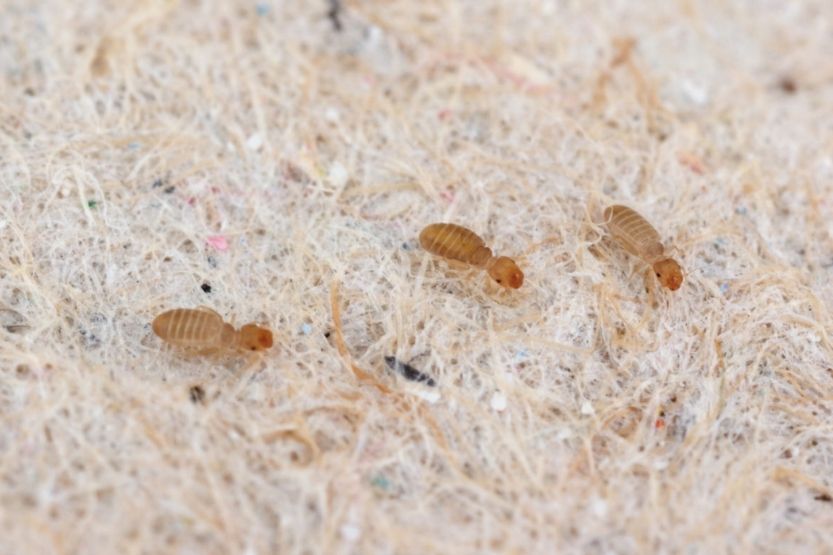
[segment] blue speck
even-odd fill
[[[256,6],[256,12],[258,16],[263,16],[267,15],[270,11],[270,7],[268,4],[264,3],[258,3]]]
[[[303,335],[308,335],[312,332],[312,327],[309,323],[305,323],[301,326],[300,330]]]
[[[721,283],[719,287],[721,292],[724,294],[726,294],[729,290],[729,284],[727,283]]]
[[[528,352],[524,349],[520,349],[522,350],[517,351],[514,358],[515,361],[519,361],[523,360],[528,357]]]
[[[747,213],[747,208],[744,206],[740,206],[735,209],[735,213],[741,215],[746,215]]]
[[[137,142],[130,142],[127,146],[128,149],[131,150],[136,150],[140,148],[141,147],[141,143]]]

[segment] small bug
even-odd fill
[[[678,290],[683,281],[682,269],[675,260],[665,255],[665,250],[659,234],[644,217],[629,207],[618,205],[614,205],[605,209],[604,218],[608,229],[614,240],[618,243],[629,253],[640,258],[652,267],[660,283],[665,287],[673,291]]]
[[[422,247],[433,254],[452,260],[456,260],[476,267],[485,269],[492,278],[503,287],[518,289],[523,284],[524,274],[512,259],[504,256],[496,257],[486,245],[483,239],[467,228],[452,223],[435,223],[425,227],[420,234],[419,239]]]
[[[177,346],[194,349],[202,353],[212,353],[220,351],[239,350],[260,351],[272,347],[273,343],[272,333],[269,329],[252,324],[246,324],[238,330],[228,323],[216,312],[206,307],[199,307],[195,309],[175,309],[164,312],[156,317],[151,325],[155,334],[167,342]]]

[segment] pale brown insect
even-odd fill
[[[195,309],[175,309],[164,312],[156,317],[152,324],[154,333],[167,342],[180,347],[189,348],[202,353],[212,353],[233,350],[261,351],[272,347],[273,343],[272,331],[254,324],[246,324],[238,330],[224,320],[217,312],[205,307],[199,307]]]
[[[682,269],[675,260],[665,255],[665,250],[659,234],[645,218],[631,208],[621,205],[614,205],[605,209],[604,218],[611,235],[627,252],[640,258],[652,267],[658,279],[663,286],[673,291],[678,289],[683,281]]]
[[[512,259],[504,256],[496,257],[489,248],[485,246],[484,240],[467,228],[452,223],[437,223],[426,226],[420,234],[420,244],[426,250],[447,259],[460,261],[478,268],[484,268],[496,282],[504,287],[517,289],[523,284],[524,274]]]

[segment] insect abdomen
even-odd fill
[[[205,310],[183,309],[174,309],[159,315],[152,323],[153,331],[161,338],[173,344],[186,347],[203,348],[219,346],[221,336],[224,326],[222,319],[215,313]]]
[[[455,224],[445,223],[427,225],[420,234],[420,244],[425,250],[448,259],[456,260],[477,266],[483,266],[492,256],[491,250],[486,247],[483,239],[469,229]]]
[[[662,255],[664,250],[659,233],[650,224],[645,218],[631,208],[620,205],[615,205],[607,208],[604,213],[605,220],[612,236],[627,252],[651,262]]]

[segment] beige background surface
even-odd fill
[[[0,553],[816,553],[833,551],[833,359],[831,350],[833,239],[833,5],[827,0],[795,2],[352,1],[345,4],[336,30],[326,2],[3,1],[0,16]],[[269,323],[278,347],[262,356],[190,357],[153,338],[149,323],[162,309],[209,305],[231,321]],[[631,205],[652,220],[687,272],[679,292],[646,292],[642,265],[613,246],[595,222],[602,207],[614,201]],[[451,266],[420,251],[415,240],[424,224],[446,220],[467,225],[523,266],[527,283],[517,292],[501,292],[483,273]],[[392,354],[436,379],[434,389],[395,376],[383,363]]]

